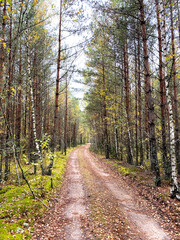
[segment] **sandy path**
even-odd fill
[[[111,171],[108,169],[103,169],[103,167],[93,155],[89,151],[89,146],[85,146],[83,150],[83,154],[84,158],[89,166],[89,170],[93,172],[97,177],[96,181],[100,181],[107,189],[116,199],[118,202],[121,210],[127,218],[131,228],[133,229],[135,234],[137,233],[137,239],[142,238],[140,239],[147,240],[167,240],[171,239],[154,219],[146,214],[144,206],[141,206],[141,202],[137,200],[137,195],[133,194],[133,191],[123,181],[119,181],[119,179],[115,178],[111,175]]]
[[[138,195],[134,191],[120,176],[115,175],[113,171],[99,161],[89,150],[89,145],[78,147],[73,151],[70,156],[67,167],[66,175],[62,189],[55,199],[55,203],[35,225],[35,231],[32,239],[35,240],[105,240],[107,239],[119,240],[168,240],[172,239],[168,235],[147,211],[147,206],[144,202],[140,200]]]
[[[85,193],[83,187],[83,183],[82,176],[80,172],[78,159],[77,154],[78,150],[75,150],[71,155],[69,160],[67,172],[68,190],[68,196],[69,202],[65,210],[65,215],[68,220],[69,224],[66,225],[65,230],[65,239],[68,240],[83,240],[84,238],[83,232],[81,229],[81,217],[84,217],[86,214],[86,209],[85,202],[84,197],[85,199]]]
[[[76,240],[93,239],[90,232],[88,230],[88,221],[87,217],[88,215],[88,211],[86,201],[86,194],[84,188],[83,179],[81,174],[77,155],[79,148],[73,150],[69,158],[65,177],[62,188],[53,198],[50,208],[42,217],[37,220],[34,226],[34,231],[33,235],[32,240]],[[88,234],[88,238],[85,237],[84,232],[86,232],[86,237]]]

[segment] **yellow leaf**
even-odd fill
[[[3,42],[3,47],[6,48],[6,44],[7,43]]]
[[[22,4],[19,6],[23,7],[26,5]]]

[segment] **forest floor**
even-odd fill
[[[174,199],[170,199],[167,193],[168,190],[166,186],[159,188],[154,188],[148,180],[148,174],[142,169],[135,174],[132,170],[128,172],[126,167],[120,165],[112,161],[108,161],[94,154],[89,151],[89,145],[76,148],[71,154],[68,162],[66,174],[63,185],[59,193],[52,197],[50,209],[40,218],[35,222],[33,240],[83,240],[90,239],[105,240],[110,239],[133,240],[176,240],[180,239],[179,224],[180,205],[178,201]],[[136,174],[140,175],[140,178],[135,177]]]

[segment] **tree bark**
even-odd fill
[[[156,5],[157,23],[158,34],[159,52],[159,74],[160,90],[161,108],[161,126],[162,144],[162,152],[163,152],[162,156],[165,174],[166,178],[170,178],[170,174],[169,170],[167,152],[167,145],[166,138],[167,140],[166,133],[166,128],[165,124],[166,116],[166,108],[165,89],[165,84],[163,76],[163,72],[162,57],[162,47],[161,30],[160,21],[160,17],[159,10],[160,12],[159,5],[159,1],[157,0],[155,0]]]
[[[179,46],[180,44],[180,9],[179,0],[177,0],[177,4],[178,16],[178,25],[179,39]]]
[[[1,188],[2,181],[3,175],[2,177],[3,173],[3,168],[2,170],[3,162],[3,156],[1,152],[0,157],[0,191],[2,187]]]
[[[179,130],[178,107],[177,102],[178,104],[177,95],[177,88],[176,71],[176,67],[175,44],[174,29],[174,25],[173,20],[174,22],[173,15],[173,11],[172,0],[170,0],[170,6],[171,24],[171,32],[172,50],[172,57],[173,55],[172,62],[172,77],[173,81],[174,99],[174,111],[175,129],[175,137],[176,147],[175,145],[176,155],[177,167],[179,174],[180,172],[180,151],[179,146],[180,148],[179,139]]]
[[[16,117],[16,143],[18,147],[20,146],[21,138],[21,111],[22,103],[21,105],[22,97],[22,92],[21,88],[22,86],[22,55],[21,42],[21,38],[20,40],[20,52],[19,69],[18,90],[18,101]],[[26,119],[26,116],[25,117]]]
[[[140,52],[140,39],[139,28],[138,30],[138,100],[139,104],[138,108],[139,126],[139,132],[140,148],[140,165],[142,165],[144,160],[143,146],[142,141],[143,137],[142,136],[142,104],[141,87],[141,69]]]
[[[38,155],[40,162],[41,169],[42,175],[45,175],[45,170],[41,152],[38,139],[37,138],[36,121],[35,110],[35,106],[33,90],[33,83],[31,75],[31,67],[29,51],[29,41],[28,26],[27,28],[26,33],[26,37],[27,55],[27,73],[28,81],[30,89],[31,106],[32,122],[33,133],[35,145]]]
[[[66,90],[65,103],[65,107],[64,122],[64,152],[66,156],[67,142],[67,116],[68,110],[67,112],[68,102],[68,91],[67,80],[67,76],[66,79]]]
[[[172,180],[170,191],[172,197],[178,196],[178,195],[180,192],[177,175],[176,156],[176,144],[175,140],[176,136],[174,122],[173,107],[171,95],[170,90],[170,78],[168,77],[167,70],[167,46],[166,37],[166,33],[165,14],[166,16],[165,9],[165,5],[163,1],[162,4],[162,20],[163,18],[162,27],[162,52],[163,54],[162,59],[163,71],[163,76],[165,83],[165,91],[166,95],[167,103],[169,114],[169,123],[170,131],[169,135],[170,143],[170,148],[171,168],[171,182]]]
[[[146,83],[147,81],[146,91],[148,103],[148,107],[149,125],[149,134],[150,150],[151,168],[154,173],[156,178],[155,182],[156,186],[160,186],[161,185],[160,172],[157,155],[156,137],[155,132],[154,113],[154,105],[152,95],[152,91],[150,75],[149,58],[147,46],[147,40],[146,29],[144,11],[144,5],[143,0],[139,0],[140,7],[141,25],[142,29],[143,47],[144,61],[145,75]]]
[[[136,152],[136,156],[135,163],[137,167],[138,165],[138,157],[139,153],[138,146],[138,74],[137,70],[138,66],[136,65],[138,65],[137,58],[136,41],[134,41],[135,47],[135,142]]]
[[[33,82],[34,80],[33,88],[35,104],[36,123],[37,137],[39,139],[41,139],[41,134],[42,124],[41,117],[42,119],[41,112],[41,107],[42,103],[41,98],[41,77],[38,76],[38,71],[37,64],[38,60],[37,51],[35,48],[34,59],[34,77]]]
[[[5,37],[6,21],[6,0],[4,0],[3,14],[2,29],[2,35],[1,48],[0,63],[0,94],[2,94],[2,92],[4,81],[4,62],[5,58],[4,53],[5,55],[4,51],[5,52],[4,50],[5,46],[4,48],[5,41]]]
[[[55,100],[55,104],[54,121],[53,135],[52,144],[52,149],[54,152],[54,150],[56,143],[56,134],[58,122],[58,109],[59,105],[58,101],[59,97],[59,90],[60,74],[60,70],[61,54],[61,36],[62,14],[62,0],[60,0],[60,13],[59,30],[59,42],[58,40],[59,44],[58,54],[57,65],[57,70],[56,87]]]
[[[77,143],[76,138],[76,125],[77,125],[75,121],[73,128],[73,147],[75,147]]]
[[[11,54],[11,48],[9,54],[9,58],[8,81],[7,99],[6,116],[6,149],[5,166],[5,175],[4,180],[7,181],[8,179],[9,174],[10,170],[10,163],[9,159],[10,151],[10,139],[11,123],[10,118],[11,106],[10,102],[11,96],[11,90],[12,80],[11,63],[12,65],[11,59],[12,55]],[[11,47],[12,29],[12,20],[10,17],[10,36],[9,34],[10,40],[10,47]]]
[[[129,81],[129,72],[128,59],[127,44],[126,42],[124,49],[124,72],[125,90],[125,97],[126,109],[127,127],[127,136],[128,140],[127,157],[127,161],[129,164],[133,164],[133,155],[132,142],[130,128],[131,125],[130,120],[130,98]]]
[[[103,113],[104,129],[104,135],[105,147],[105,151],[106,159],[109,159],[109,147],[108,130],[107,114],[106,97],[106,85],[105,72],[104,55],[103,53],[102,66],[102,71],[103,77],[102,75],[103,94],[104,92],[103,99]]]

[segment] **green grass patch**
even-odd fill
[[[73,148],[67,150],[67,155],[65,156],[59,152],[55,152],[54,164],[52,174],[52,176],[41,176],[40,168],[38,165],[38,170],[36,175],[33,175],[33,166],[27,165],[23,162],[23,168],[26,173],[27,170],[26,176],[37,198],[34,200],[24,180],[21,179],[21,186],[17,186],[17,181],[11,177],[9,181],[5,183],[3,183],[3,187],[0,191],[0,240],[13,239],[19,240],[26,239],[31,239],[31,234],[33,230],[33,224],[37,217],[41,216],[47,208],[46,207],[49,203],[49,199],[52,194],[54,190],[60,187],[62,183],[66,168],[67,161],[71,152]],[[53,190],[51,187],[51,182],[53,182]],[[13,166],[11,170],[13,173]],[[45,163],[48,165],[48,162]],[[48,159],[45,160],[48,161]]]
[[[150,179],[149,171],[148,173],[146,172],[145,171],[147,171],[147,167],[146,166],[146,170],[145,169],[143,166],[139,166],[137,167],[133,165],[128,165],[130,164],[120,162],[115,159],[107,159],[106,162],[112,166],[119,172],[123,175],[125,176],[129,176],[130,178],[135,179],[140,182],[148,182]]]
[[[114,166],[114,167],[118,169],[118,170],[122,175],[129,176],[135,176],[139,171],[139,169],[134,166],[125,167],[125,166],[120,165],[116,163],[112,165]]]
[[[164,193],[159,193],[159,196],[163,199],[169,198],[170,193],[168,192]]]

